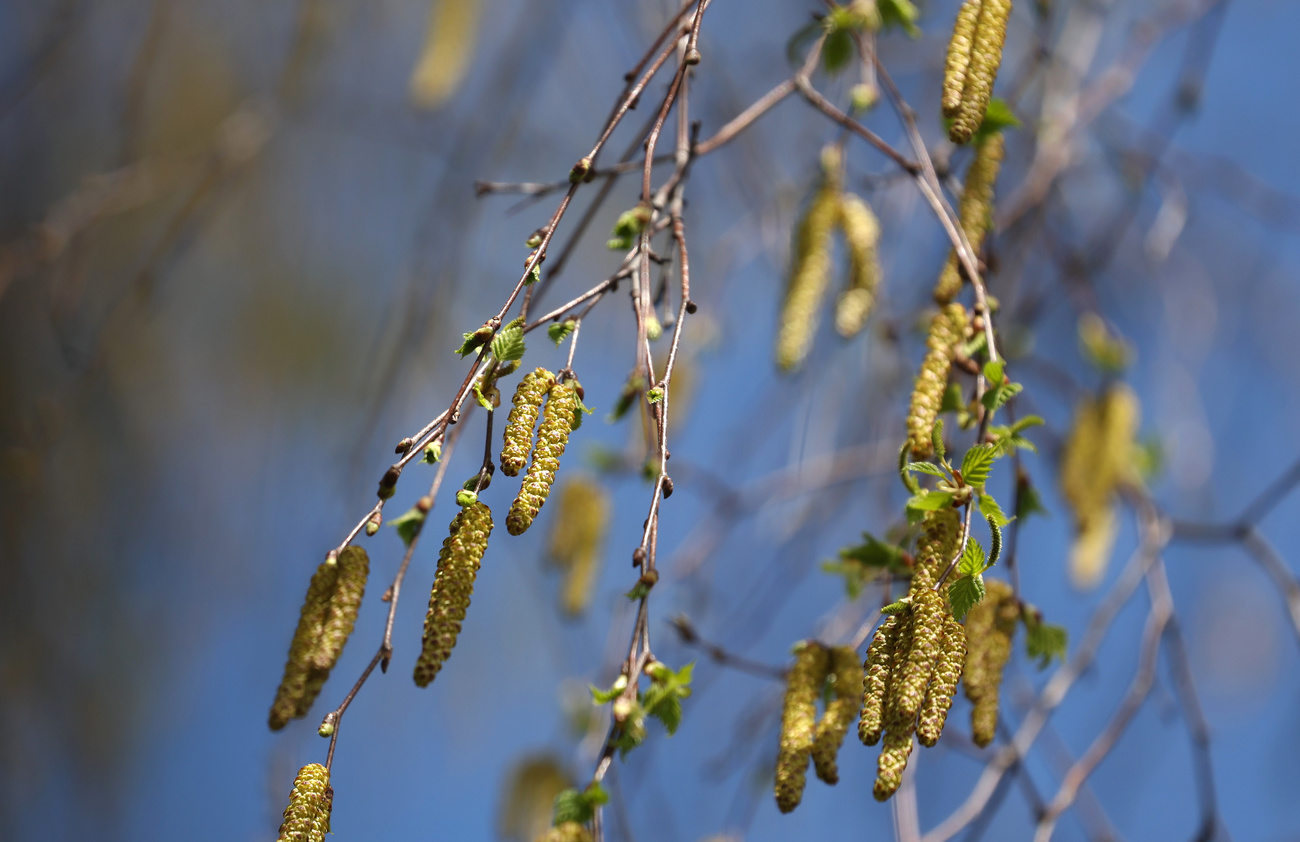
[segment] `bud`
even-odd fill
[[[591,170],[593,160],[589,157],[584,157],[573,166],[569,175],[569,181],[572,183],[577,183],[583,180]]]
[[[472,595],[475,578],[487,546],[493,525],[490,508],[480,501],[460,509],[451,523],[448,536],[442,544],[424,627],[422,651],[415,667],[414,678],[416,685],[423,687],[433,681],[454,647]]]
[[[933,317],[927,341],[928,352],[923,362],[914,387],[907,422],[913,458],[926,459],[933,453],[932,432],[948,379],[951,363],[965,335],[967,323],[967,313],[961,304],[953,303],[944,307]]]
[[[783,707],[781,737],[775,777],[775,795],[778,807],[784,813],[790,812],[800,803],[806,780],[807,765],[814,740],[817,701],[830,665],[830,657],[826,649],[815,642],[805,641],[797,648],[795,661],[789,673]]]
[[[301,769],[296,777],[279,831],[279,842],[324,842],[326,834],[330,832],[330,815],[332,803],[332,789],[329,783],[329,772],[321,764],[309,764]]]
[[[535,451],[520,491],[507,516],[507,529],[510,534],[519,535],[526,531],[547,499],[572,429],[577,400],[572,383],[556,382],[550,389],[538,435]]]
[[[466,489],[462,489],[457,492],[456,501],[457,505],[463,508],[474,504],[478,498],[476,492]]]
[[[502,473],[507,476],[516,476],[527,463],[533,445],[533,432],[543,401],[555,379],[550,371],[539,367],[521,379],[512,400],[513,406],[509,414],[503,436],[504,440],[500,461]]]

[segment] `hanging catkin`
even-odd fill
[[[836,301],[835,316],[836,331],[843,337],[849,338],[860,332],[866,322],[874,301],[881,274],[878,251],[880,232],[879,223],[868,205],[856,195],[844,194],[839,201],[838,223],[844,234],[849,259],[848,282],[845,290]]]
[[[560,491],[554,526],[550,535],[549,561],[564,572],[564,581],[561,587],[560,606],[569,617],[582,614],[590,602],[593,586],[599,572],[600,555],[610,518],[610,504],[608,492],[595,480],[585,476],[578,476],[567,481]]]
[[[993,741],[996,731],[1002,673],[1010,655],[1012,641],[1020,611],[1010,587],[1000,580],[988,580],[984,599],[969,611],[965,621],[967,649],[962,683],[966,697],[972,702],[972,738],[979,746],[986,746]]]
[[[503,444],[500,461],[502,474],[512,477],[517,476],[527,463],[532,449],[534,430],[543,400],[555,380],[554,375],[546,369],[539,367],[522,378],[512,399],[512,405],[503,434]]]
[[[926,459],[933,453],[932,432],[947,384],[951,364],[965,335],[968,320],[965,309],[957,302],[945,306],[933,317],[927,339],[928,352],[924,359],[913,390],[907,422],[912,454],[915,459]]]
[[[837,756],[856,710],[862,683],[856,653],[848,647],[834,647],[829,652],[829,668],[833,681],[832,691],[833,695],[816,727],[811,753],[817,777],[827,784],[835,785],[838,781]]]
[[[946,611],[943,597],[930,588],[924,588],[914,595],[911,609],[912,621],[912,642],[908,656],[891,688],[890,707],[888,722],[913,723],[920,709],[940,652]]]
[[[892,615],[876,631],[863,664],[863,692],[859,723],[859,738],[866,746],[875,745],[883,734],[885,700],[892,666],[893,652],[903,620],[901,615]]]
[[[944,113],[954,119],[949,129],[950,141],[961,144],[968,142],[979,128],[984,119],[1001,62],[1007,24],[1012,6],[1011,0],[966,0],[958,15],[946,62],[943,101]],[[960,86],[960,96],[954,107],[952,92]],[[975,15],[972,6],[979,8]],[[973,28],[971,24],[972,13],[974,17]]]
[[[579,823],[570,821],[562,823],[551,828],[536,839],[535,842],[592,842],[592,836],[585,826]]]
[[[780,317],[775,355],[778,367],[783,371],[792,371],[802,363],[811,347],[825,293],[828,286],[833,255],[833,233],[840,206],[839,151],[829,148],[823,154],[824,177],[797,228],[793,249],[792,263]]]
[[[330,816],[332,804],[332,789],[329,782],[329,772],[321,764],[310,764],[301,768],[295,780],[279,831],[279,842],[324,842],[326,834],[330,832]]]
[[[781,812],[788,813],[797,807],[801,800],[806,781],[807,766],[815,735],[816,704],[829,669],[830,657],[826,648],[812,641],[804,641],[799,647],[788,677],[783,709],[780,745],[775,774],[775,798]]]
[[[453,650],[470,602],[476,576],[486,549],[493,524],[490,508],[482,502],[475,502],[460,510],[450,524],[449,533],[441,548],[424,627],[422,650],[414,670],[414,682],[422,688],[432,682]]]
[[[560,457],[564,452],[572,430],[577,403],[576,391],[570,382],[557,382],[550,387],[532,459],[518,495],[507,515],[507,530],[512,535],[519,535],[526,531],[546,501],[558,470]]]
[[[314,667],[328,671],[334,667],[354,627],[365,590],[369,569],[368,553],[360,546],[350,545],[339,554],[337,560],[338,572],[318,643],[310,660]]]
[[[935,745],[942,733],[957,685],[961,677],[966,653],[966,642],[965,631],[961,624],[950,616],[944,621],[943,638],[940,653],[920,714],[917,736],[922,745],[931,747]]]
[[[994,187],[1005,151],[1005,140],[1001,132],[990,132],[975,145],[975,156],[967,171],[959,209],[960,222],[975,259],[979,257],[992,219]],[[942,306],[952,301],[960,291],[964,280],[956,250],[950,252],[934,291],[934,300]]]

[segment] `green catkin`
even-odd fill
[[[896,733],[892,731],[885,736],[878,762],[878,774],[873,789],[873,795],[876,800],[882,802],[888,800],[900,786],[905,768],[912,749],[912,733],[908,730],[904,733]]]
[[[546,501],[558,470],[560,457],[564,452],[572,430],[578,397],[572,384],[565,382],[556,382],[550,389],[543,415],[533,456],[520,491],[507,515],[507,530],[512,535],[520,535],[527,530]]]
[[[926,459],[933,453],[932,432],[948,379],[951,363],[966,332],[967,313],[960,303],[951,303],[942,308],[932,319],[927,341],[928,352],[924,359],[913,390],[907,423],[913,458]]]
[[[830,672],[833,677],[833,696],[816,727],[811,755],[817,777],[827,784],[833,785],[838,782],[837,755],[851,723],[857,706],[861,679],[856,653],[848,647],[836,647],[830,650]]]
[[[450,524],[448,536],[442,544],[424,626],[422,649],[414,670],[414,682],[422,688],[432,682],[453,650],[472,595],[475,578],[487,546],[493,523],[490,508],[480,501],[461,509]]]
[[[825,155],[827,175],[811,200],[806,212],[797,229],[793,251],[792,265],[780,316],[775,356],[779,369],[787,372],[798,368],[810,350],[819,319],[819,313],[829,282],[833,253],[833,231],[838,216],[840,191],[838,175],[838,156]]]
[[[956,509],[948,508],[928,513],[923,521],[921,534],[918,538],[911,585],[909,594],[915,596],[921,589],[931,589],[956,555],[962,526]],[[945,596],[951,579],[940,589]]]
[[[278,842],[324,842],[326,834],[330,832],[330,816],[332,804],[332,790],[330,786],[328,769],[319,764],[309,764],[301,769],[296,777],[279,831]]]
[[[885,699],[892,665],[893,649],[898,638],[901,622],[900,615],[892,615],[877,630],[869,647],[863,665],[863,691],[858,734],[864,745],[874,745],[880,740],[884,726]]]
[[[912,609],[912,643],[907,659],[892,688],[890,722],[913,722],[920,709],[940,652],[946,610],[943,596],[926,587],[913,596]]]
[[[929,747],[935,746],[941,734],[961,675],[966,653],[966,642],[965,631],[961,624],[950,616],[945,619],[942,648],[921,710],[917,734],[920,744]]]
[[[580,476],[569,480],[561,489],[555,521],[550,540],[549,557],[552,564],[564,571],[565,576],[560,595],[561,609],[569,616],[580,616],[590,603],[593,587],[599,571],[600,555],[610,519],[610,502],[608,492],[590,477]]]
[[[799,647],[788,677],[783,709],[780,745],[775,774],[775,796],[778,807],[782,813],[791,812],[800,803],[805,785],[808,761],[815,737],[816,705],[830,665],[830,657],[826,648],[814,642],[804,641]]]
[[[981,747],[989,745],[995,738],[999,704],[1000,686],[1005,665],[1010,656],[1012,640],[1019,615],[1019,607],[1009,586],[998,580],[989,580],[986,585],[986,597],[969,611],[965,623],[968,648],[966,656],[963,683],[965,694],[972,703],[972,739]]]
[[[313,575],[301,610],[298,624],[292,639],[284,672],[269,714],[269,727],[273,730],[280,730],[292,719],[305,716],[328,677],[329,670],[313,666],[313,657],[317,650],[326,622],[339,574],[338,561],[332,556],[319,566]]]
[[[844,234],[849,260],[849,276],[845,291],[837,299],[835,311],[835,326],[838,333],[846,339],[855,336],[864,327],[874,301],[881,274],[878,252],[880,229],[878,221],[868,205],[856,195],[844,194],[839,203],[838,222]]]
[[[975,156],[967,172],[959,208],[960,221],[967,240],[977,258],[980,254],[992,219],[994,187],[1005,152],[1005,140],[1002,132],[992,132],[983,137],[975,146]],[[955,249],[950,254],[934,290],[934,300],[941,305],[946,305],[960,293],[964,278]]]
[[[334,667],[353,629],[364,594],[369,571],[368,553],[361,546],[349,545],[337,557],[338,570],[334,589],[316,648],[311,658],[312,666],[327,671]]]
[[[537,838],[535,842],[591,842],[593,837],[584,825],[576,822],[564,822],[550,829]]]
[[[946,58],[942,97],[941,101],[942,111],[945,117],[956,117],[961,108],[962,98],[974,43],[977,24],[983,0],[966,0],[958,11]]]
[[[539,367],[522,378],[512,399],[512,405],[503,434],[503,444],[500,462],[503,475],[512,477],[517,476],[527,463],[532,449],[534,428],[544,399],[555,379],[550,371]]]
[[[968,142],[979,128],[984,119],[1001,62],[1007,25],[1012,5],[1011,0],[982,0],[975,27],[969,63],[964,76],[960,107],[949,130],[949,137],[952,142],[962,144]]]

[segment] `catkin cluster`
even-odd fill
[[[1000,687],[1004,668],[1010,656],[1012,641],[1021,610],[1009,586],[1002,581],[989,580],[984,599],[970,610],[965,620],[965,627],[969,648],[966,654],[963,682],[966,696],[972,703],[972,738],[981,748],[991,743],[995,737],[998,715]]]
[[[982,137],[975,147],[975,156],[967,171],[959,208],[960,221],[967,240],[976,257],[980,252],[992,220],[994,187],[1005,151],[1005,140],[1001,132],[992,132]],[[964,277],[955,249],[950,254],[934,290],[934,300],[942,306],[952,301],[960,291]]]
[[[555,381],[554,375],[546,369],[539,367],[522,378],[512,399],[512,405],[503,434],[504,438],[500,461],[502,474],[512,477],[517,476],[527,463],[532,449],[534,429],[544,398]]]
[[[329,782],[329,771],[321,764],[309,764],[301,769],[295,779],[279,831],[278,842],[324,842],[326,834],[330,833],[330,820],[333,792]]]
[[[572,430],[578,406],[578,399],[574,382],[554,380],[549,386],[535,445],[530,463],[519,493],[507,515],[506,524],[510,535],[519,535],[528,529],[548,497],[559,466],[559,458],[564,452]],[[524,434],[531,438],[531,425]]]
[[[844,194],[840,199],[838,222],[843,232],[848,254],[848,279],[845,290],[836,301],[835,328],[843,338],[852,338],[864,327],[874,301],[881,274],[878,251],[880,227],[875,215],[865,201],[853,194]]]
[[[270,710],[269,725],[272,730],[280,730],[292,719],[305,716],[328,678],[353,628],[364,592],[369,570],[369,559],[365,550],[357,546],[349,546],[336,556],[332,554],[313,574],[290,647],[284,673]]]
[[[1007,24],[1012,6],[1011,0],[965,0],[958,13],[947,54],[941,104],[944,115],[952,119],[949,135],[951,141],[960,144],[968,142],[983,122],[1001,62]]]
[[[855,653],[847,647],[827,647],[812,641],[803,641],[796,649],[796,660],[788,676],[783,710],[781,737],[775,777],[775,794],[777,805],[782,812],[790,812],[800,803],[805,786],[808,762],[811,757],[818,778],[831,785],[838,783],[837,756],[852,719],[861,682]],[[830,697],[820,720],[817,716],[817,700],[830,680]]]
[[[491,512],[486,504],[477,501],[460,510],[450,524],[449,534],[442,544],[424,626],[422,649],[414,670],[414,682],[422,688],[432,682],[453,650],[472,595],[475,579],[493,527]]]
[[[541,835],[537,837],[536,842],[592,842],[592,835],[585,826],[579,823],[570,821],[562,823],[551,828]]]
[[[909,441],[913,458],[927,459],[933,452],[932,432],[948,381],[951,365],[967,332],[968,317],[963,305],[954,302],[943,306],[932,319],[927,340],[927,352],[915,383],[907,420]]]
[[[1136,394],[1125,384],[1114,384],[1095,399],[1085,399],[1077,409],[1074,423],[1063,449],[1059,474],[1062,495],[1074,511],[1075,537],[1070,556],[1070,574],[1075,586],[1083,588],[1095,586],[1104,574],[1112,550],[1117,524],[1114,500],[1117,489],[1132,476],[1135,437],[1140,424],[1140,406]]]
[[[569,480],[561,489],[558,502],[559,508],[551,535],[548,555],[551,563],[562,570],[565,578],[561,588],[560,604],[563,611],[570,616],[581,615],[588,606],[599,569],[600,556],[610,518],[610,504],[608,492],[590,477],[580,476]]]
[[[957,551],[960,526],[955,510],[947,509],[928,514],[918,546],[907,610],[889,617],[876,632],[863,665],[863,691],[858,734],[864,744],[875,745],[884,737],[873,794],[877,800],[886,800],[898,789],[911,751],[913,733],[924,745],[933,746],[940,737],[961,672],[967,643],[962,626],[954,620],[946,603],[946,585],[935,591],[934,585]]]

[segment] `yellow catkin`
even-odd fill
[[[956,509],[947,508],[927,513],[923,522],[914,557],[913,573],[909,594],[915,596],[920,590],[932,588],[956,555],[962,526]],[[951,579],[941,589],[945,595]]]
[[[365,591],[369,570],[368,555],[364,548],[351,544],[339,554],[337,560],[338,571],[333,592],[325,618],[319,640],[311,658],[312,665],[319,669],[332,670],[338,659],[353,629]]]
[[[900,786],[912,747],[912,735],[910,731],[899,733],[892,731],[885,736],[878,762],[878,773],[873,789],[873,795],[875,799],[882,802],[888,800]]]
[[[787,813],[796,808],[801,800],[806,781],[807,766],[815,735],[816,705],[830,666],[830,657],[826,648],[814,642],[806,641],[800,645],[788,677],[783,709],[780,744],[775,777],[775,797],[780,812]]]
[[[1010,656],[1012,641],[1019,615],[1019,607],[1009,586],[1000,580],[988,580],[985,598],[968,612],[965,622],[967,651],[962,682],[965,694],[972,703],[972,739],[981,747],[991,743],[996,735],[1001,679],[1005,665]]]
[[[278,842],[324,842],[326,834],[330,832],[330,816],[332,804],[332,789],[329,782],[329,772],[321,764],[309,764],[301,769],[296,777],[279,831]]]
[[[560,491],[556,516],[550,539],[549,556],[551,563],[560,568],[565,576],[560,595],[560,606],[568,616],[578,616],[585,611],[590,602],[594,584],[598,575],[600,558],[610,518],[610,501],[608,492],[591,477],[579,476],[569,480]]]
[[[560,762],[552,755],[535,755],[521,759],[512,769],[503,794],[498,815],[498,837],[516,842],[529,842],[548,831],[552,823],[553,807],[556,796],[572,785],[568,775]]]
[[[891,691],[889,722],[915,722],[940,653],[946,610],[943,596],[926,587],[914,595],[911,608],[912,622],[912,643],[907,659],[902,665],[902,671],[897,675]]]
[[[477,38],[477,31],[483,5],[482,0],[434,0],[424,43],[409,83],[412,103],[420,109],[434,108],[442,104],[458,89],[472,58]]]
[[[811,347],[819,319],[819,314],[828,285],[833,257],[833,233],[839,210],[838,156],[825,155],[827,173],[811,200],[804,216],[797,228],[793,249],[792,264],[780,316],[775,355],[778,369],[789,372],[800,366]]]
[[[894,646],[897,641],[902,620],[899,615],[892,615],[876,631],[863,664],[863,691],[859,722],[859,738],[866,746],[874,745],[879,741],[884,729],[885,700],[892,664]]]
[[[920,714],[917,736],[920,743],[928,747],[934,747],[942,733],[963,668],[966,651],[965,631],[961,624],[950,616],[945,619],[941,650]]]
[[[970,64],[978,18],[983,0],[965,0],[958,12],[947,53],[941,103],[943,115],[947,117],[954,117],[959,113],[968,69]]]
[[[1005,152],[1005,141],[1002,132],[993,132],[984,136],[975,147],[975,156],[967,172],[959,208],[960,221],[966,237],[976,257],[980,254],[992,220],[994,187]],[[964,278],[955,248],[950,254],[934,290],[934,298],[940,306],[951,302],[961,290]]]
[[[508,513],[506,521],[508,533],[518,536],[528,529],[548,497],[559,466],[559,460],[566,448],[572,429],[578,398],[571,382],[557,382],[550,387],[532,459],[518,495]]]
[[[500,461],[502,474],[512,477],[517,476],[527,463],[532,449],[534,429],[544,399],[555,379],[550,371],[539,367],[522,378],[512,399],[512,405],[503,434],[503,444]]]
[[[476,575],[487,547],[493,524],[490,508],[482,502],[476,502],[461,509],[450,524],[448,536],[442,545],[424,626],[422,649],[414,670],[414,682],[422,688],[432,682],[453,650],[471,599]]]
[[[1125,384],[1114,384],[1095,399],[1085,399],[1077,409],[1073,426],[1063,449],[1059,475],[1062,495],[1073,510],[1076,536],[1071,552],[1069,567],[1072,581],[1078,588],[1095,587],[1104,575],[1112,549],[1117,526],[1115,495],[1121,484],[1132,478],[1134,443],[1140,423],[1140,406],[1136,394]]]
[[[816,727],[811,755],[817,777],[827,784],[835,785],[838,781],[837,756],[857,708],[861,686],[861,676],[856,653],[848,647],[836,647],[830,650],[830,673],[833,678],[832,691],[833,695]]]
[[[843,194],[839,204],[838,222],[844,234],[849,260],[848,283],[835,304],[835,328],[842,337],[849,338],[859,333],[866,323],[874,300],[881,275],[878,251],[880,228],[875,215],[863,200],[853,194]]]
[[[924,359],[913,390],[907,422],[911,451],[915,459],[926,459],[933,453],[932,432],[947,384],[951,364],[965,335],[968,321],[965,309],[958,303],[951,303],[944,307],[933,317],[927,339],[928,352]]]
[[[564,822],[548,830],[537,838],[535,842],[592,842],[593,837],[584,825],[574,822]]]
[[[1001,62],[1007,24],[1012,6],[1011,0],[983,0],[976,23],[969,64],[966,68],[960,105],[949,131],[950,141],[960,144],[968,142],[983,122]]]

